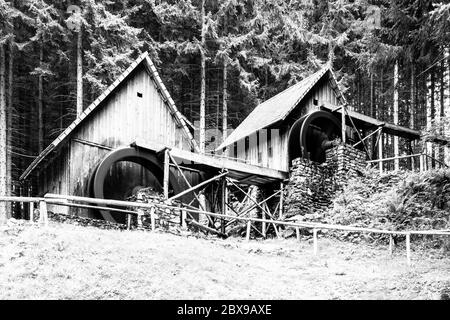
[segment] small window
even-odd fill
[[[137,92],[137,96],[140,98],[144,97],[142,96],[144,95],[140,92]]]
[[[318,104],[318,99],[313,99],[313,104],[317,106]]]

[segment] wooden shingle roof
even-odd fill
[[[216,150],[220,150],[245,137],[259,130],[267,127],[281,120],[284,120],[294,109],[314,86],[317,83],[327,74],[331,83],[336,92],[339,99],[344,99],[338,88],[333,72],[328,65],[327,65],[320,70],[281,92],[269,99],[258,105],[244,120],[227,138]]]

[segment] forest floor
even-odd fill
[[[399,247],[391,258],[386,246],[373,246],[362,243],[356,244],[323,237],[319,239],[319,254],[314,256],[311,241],[291,239],[253,240],[247,242],[240,238],[219,239],[214,237],[198,237],[188,233],[179,235],[163,232],[103,230],[93,227],[85,227],[53,222],[46,228],[19,221],[0,228],[0,299],[342,299],[441,299],[449,296],[450,284],[450,254],[434,249],[425,251],[413,242],[412,267],[407,267],[404,248]]]

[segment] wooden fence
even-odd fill
[[[419,154],[405,155],[393,157],[377,159],[373,160],[369,160],[366,162],[370,165],[378,164],[380,172],[381,174],[384,171],[383,164],[393,162],[397,160],[405,159],[409,159],[411,166],[411,170],[415,171],[417,167],[421,173],[422,172],[428,170],[434,167],[444,168],[448,168],[448,165],[441,161],[427,154],[421,153]]]
[[[30,203],[30,220],[33,221],[34,215],[34,204],[38,204],[39,210],[39,218],[38,222],[48,226],[48,217],[47,206],[48,204],[82,208],[92,208],[117,212],[127,214],[127,228],[130,229],[131,215],[136,215],[140,219],[143,214],[142,210],[134,211],[130,209],[150,209],[149,215],[151,219],[151,229],[155,231],[155,222],[156,216],[155,211],[156,207],[167,209],[171,209],[180,210],[181,214],[180,220],[183,227],[188,223],[192,223],[197,226],[201,226],[191,218],[188,218],[189,213],[203,214],[208,216],[222,219],[237,220],[246,222],[246,240],[250,241],[250,236],[252,224],[258,222],[268,224],[272,224],[274,227],[282,225],[295,228],[298,240],[300,237],[299,229],[312,229],[313,237],[313,249],[314,255],[318,255],[318,231],[323,229],[330,230],[336,230],[353,232],[385,234],[389,235],[389,251],[391,256],[394,248],[393,235],[401,235],[406,237],[406,256],[408,265],[411,265],[411,235],[433,235],[450,236],[450,230],[425,230],[403,231],[387,230],[349,226],[309,222],[293,222],[258,218],[237,216],[222,214],[186,207],[173,206],[169,203],[146,203],[115,200],[51,194],[47,194],[43,197],[8,197],[0,196],[0,201],[26,203]],[[117,206],[125,208],[126,209],[118,209]],[[210,227],[211,231],[217,231]]]

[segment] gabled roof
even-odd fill
[[[244,120],[228,137],[216,150],[219,150],[259,130],[267,127],[277,122],[286,118],[320,79],[327,74],[332,85],[342,103],[344,102],[344,98],[339,90],[333,73],[330,67],[327,65],[315,73],[258,105]]]
[[[31,172],[41,163],[44,158],[59,147],[89,115],[99,108],[103,106],[101,103],[109,97],[115,90],[139,65],[144,64],[151,77],[153,78],[155,84],[158,88],[158,90],[171,112],[175,120],[183,129],[186,136],[195,150],[198,151],[199,149],[197,144],[193,138],[181,114],[176,107],[174,102],[162,81],[153,63],[149,57],[147,51],[138,57],[104,92],[81,113],[77,117],[54,141],[36,157],[20,177],[20,180],[26,179]]]

